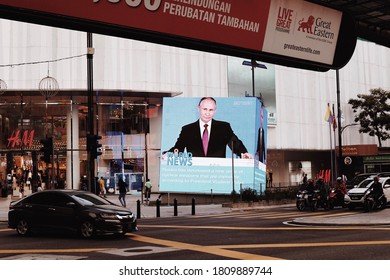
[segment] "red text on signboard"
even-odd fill
[[[21,131],[22,130],[14,130],[8,140],[7,148],[27,147],[31,147],[32,145],[35,132],[35,130],[30,130],[32,131],[26,130],[24,130],[22,134]]]

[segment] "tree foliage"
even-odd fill
[[[353,111],[355,115],[354,121],[360,123],[359,133],[367,133],[371,136],[376,136],[379,143],[379,147],[382,147],[382,142],[390,138],[390,91],[386,91],[380,88],[370,89],[370,94],[358,94],[356,99],[350,99],[348,103],[352,106]]]

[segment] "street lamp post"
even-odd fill
[[[256,60],[252,59],[251,61],[244,60],[242,63],[242,65],[249,66],[251,66],[252,76],[252,95],[254,98],[255,94],[255,84],[254,69],[257,68],[267,69],[266,65],[258,63]]]
[[[343,171],[342,152],[342,147],[341,128],[341,114],[340,95],[340,86],[339,75],[339,71],[337,68],[336,73],[336,77],[337,105],[337,112],[338,119],[337,117],[338,126],[339,134],[338,132],[339,148],[339,154],[338,169],[336,172],[338,173],[339,171],[339,176],[341,176],[343,175]]]
[[[341,128],[340,132],[341,136],[343,132],[347,127],[359,125],[358,123],[352,123],[350,124],[349,124]]]
[[[94,116],[93,83],[93,57],[94,53],[93,44],[93,37],[92,33],[88,32],[87,35],[87,48],[88,52],[87,57],[87,81],[88,103],[88,131],[90,135],[94,135],[94,120],[95,120]],[[88,149],[87,154],[89,165],[89,181],[88,190],[91,192],[96,193],[95,167],[95,162],[92,156],[92,151]]]

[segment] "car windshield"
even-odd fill
[[[356,185],[360,183],[362,181],[369,177],[369,175],[365,175],[363,176],[358,176],[352,179],[352,184]]]
[[[72,199],[73,198],[81,204],[85,206],[100,205],[109,205],[110,203],[106,200],[98,196],[86,193],[81,193],[83,194],[76,194],[72,195]]]
[[[365,180],[363,181],[359,184],[357,188],[368,188],[369,186],[373,181],[374,180]]]
[[[371,186],[373,183],[374,182],[373,179],[368,179],[370,180],[366,180],[362,182],[361,183],[358,187],[359,188],[367,188],[371,187]],[[384,179],[385,178],[379,178],[379,182],[383,185]]]

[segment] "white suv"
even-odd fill
[[[346,206],[350,209],[354,209],[354,208],[359,206],[363,206],[364,198],[364,196],[373,183],[373,178],[369,178],[364,180],[355,187],[349,190],[348,190],[347,194],[345,194],[344,198],[344,202]],[[390,177],[381,177],[380,176],[379,181],[382,185],[384,193],[387,199],[388,204],[390,201]]]

